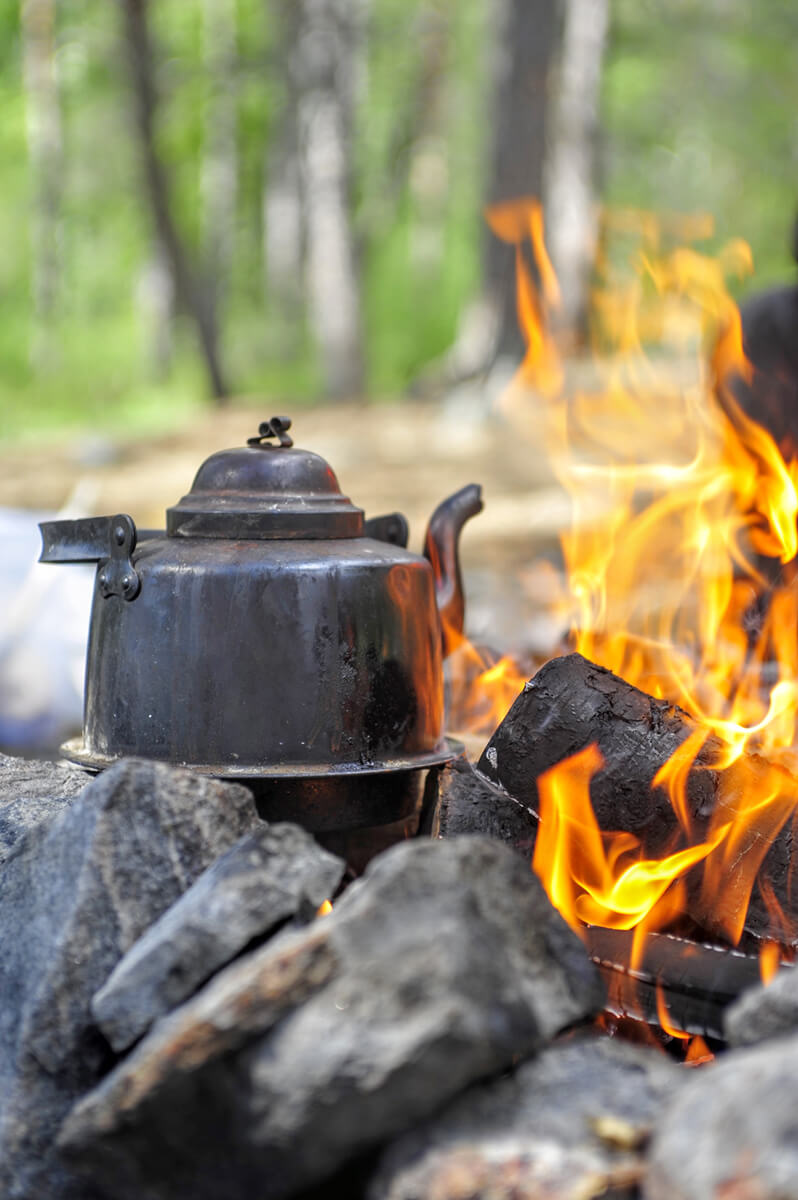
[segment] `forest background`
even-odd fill
[[[786,0],[471,0],[0,0],[0,439],[70,428],[144,431],[171,426],[214,400],[273,397],[295,404],[324,396],[386,398],[443,389],[459,375],[488,370],[499,351],[512,349],[510,273],[483,220],[484,205],[522,193],[544,195],[548,231],[576,277],[571,319],[579,345],[599,209],[714,214],[714,232],[700,243],[708,250],[737,235],[752,246],[756,272],[747,289],[791,278],[790,233],[797,200],[798,126],[798,6]],[[619,240],[618,228],[605,222],[597,234]]]

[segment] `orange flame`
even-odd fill
[[[628,832],[601,833],[590,802],[589,782],[605,764],[597,746],[591,745],[541,775],[537,782],[540,810],[540,822],[532,865],[556,907],[577,932],[586,924],[631,930],[645,920],[647,927],[658,910],[669,921],[683,906],[683,888],[679,879],[692,866],[708,857],[726,836],[727,828],[722,825],[711,841],[691,846],[656,860],[643,857],[640,840]],[[666,893],[673,887],[675,891],[666,899]]]
[[[452,693],[452,701],[449,707],[449,726],[454,730],[489,737],[506,714],[527,681],[528,675],[511,655],[505,655],[494,662],[488,651],[478,648],[464,634],[448,632],[449,643],[456,646],[447,659],[447,673]]]
[[[777,973],[780,965],[781,954],[779,945],[776,942],[766,941],[762,943],[759,957],[760,975],[762,983],[766,985],[771,982]]]
[[[697,1035],[691,1037],[685,1058],[685,1064],[689,1066],[698,1066],[712,1061],[715,1057],[701,1036]]]
[[[690,915],[735,944],[742,934],[752,889],[756,886],[774,921],[777,941],[797,935],[761,870],[771,844],[790,819],[796,821],[796,720],[798,716],[798,589],[791,582],[798,545],[798,461],[786,461],[771,435],[743,412],[732,393],[733,380],[753,377],[744,355],[740,317],[725,280],[751,271],[751,253],[743,241],[730,241],[714,259],[693,246],[671,246],[674,233],[701,240],[713,232],[708,217],[659,222],[650,214],[625,213],[605,218],[596,269],[591,337],[600,354],[591,367],[589,385],[573,386],[549,327],[548,315],[559,303],[559,288],[544,245],[542,209],[534,200],[489,209],[486,217],[495,234],[516,247],[518,312],[527,347],[521,368],[501,402],[507,418],[537,442],[544,431],[550,459],[572,502],[573,526],[563,537],[573,644],[581,653],[650,693],[681,705],[697,723],[695,729],[651,783],[667,791],[677,822],[674,845],[659,860],[646,857],[642,844],[628,832],[599,830],[590,802],[590,780],[603,766],[596,746],[588,746],[538,779],[541,821],[533,865],[560,911],[575,929],[590,922],[642,932],[670,924],[688,904],[686,877],[691,871]],[[686,798],[686,781],[700,750],[719,777],[717,809],[701,832],[693,828]],[[620,237],[635,241],[632,255],[612,253]],[[522,676],[511,676],[508,694],[518,689]]]

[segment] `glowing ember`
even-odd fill
[[[327,915],[333,911],[333,907],[329,899],[325,899],[319,907],[316,913],[316,917],[322,917]]]

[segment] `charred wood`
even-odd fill
[[[496,838],[518,852],[527,862],[531,861],[537,826],[536,816],[521,803],[485,778],[463,755],[440,770],[431,772],[426,785],[423,822],[420,832],[436,838],[473,834],[482,834]]]
[[[591,800],[599,826],[605,831],[624,830],[639,836],[648,855],[668,853],[678,825],[665,788],[651,788],[652,779],[696,726],[683,710],[650,696],[575,653],[546,663],[525,687],[483,752],[478,764],[480,772],[537,814],[539,808],[537,778],[544,772],[592,743],[597,744],[607,764],[591,784]],[[702,832],[715,806],[718,784],[717,773],[709,767],[706,748],[690,775],[687,791],[691,817]]]
[[[606,765],[591,781],[590,798],[598,824],[603,832],[626,831],[638,837],[646,857],[660,857],[686,844],[665,787],[652,787],[654,776],[696,728],[695,720],[678,707],[652,697],[575,653],[547,662],[523,690],[479,759],[478,770],[534,813],[539,814],[537,780],[542,773],[591,744],[597,744]],[[758,856],[762,865],[755,870],[759,881],[750,894],[737,860],[728,864],[722,905],[702,887],[702,864],[688,874],[688,915],[703,933],[723,940],[736,919],[743,928],[744,945],[760,938],[798,944],[798,904],[792,899],[793,819],[767,829],[753,828],[739,840],[738,857]],[[752,800],[773,786],[774,772],[782,778],[779,787],[787,799],[798,794],[798,781],[784,769],[749,753],[722,773],[713,767],[718,744],[709,737],[696,758],[686,782],[686,804],[693,842],[705,839],[711,821],[735,820]]]
[[[759,957],[713,945],[708,945],[663,934],[647,934],[641,958],[634,971],[634,988],[622,987],[623,1004],[612,1002],[619,974],[627,974],[623,965],[631,960],[633,932],[592,927],[584,931],[588,952],[608,985],[609,1009],[619,1016],[627,1016],[653,1024],[659,1024],[657,990],[661,991],[670,1022],[674,1027],[687,1033],[724,1039],[724,1013],[743,993],[760,982]]]

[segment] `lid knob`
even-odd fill
[[[247,446],[215,453],[200,466],[189,493],[166,512],[168,536],[224,538],[234,540],[269,539],[332,539],[363,536],[363,512],[342,494],[335,473],[321,456],[294,446],[287,432],[292,420],[279,415],[261,423],[258,436],[249,439]],[[276,446],[269,439],[278,438]],[[263,452],[278,449],[280,453]]]
[[[287,433],[292,424],[291,419],[285,416],[275,416],[269,420],[260,423],[258,435],[248,439],[247,444],[254,447],[274,448],[269,440],[275,437],[279,439],[279,445],[283,447],[293,447],[293,440]]]

